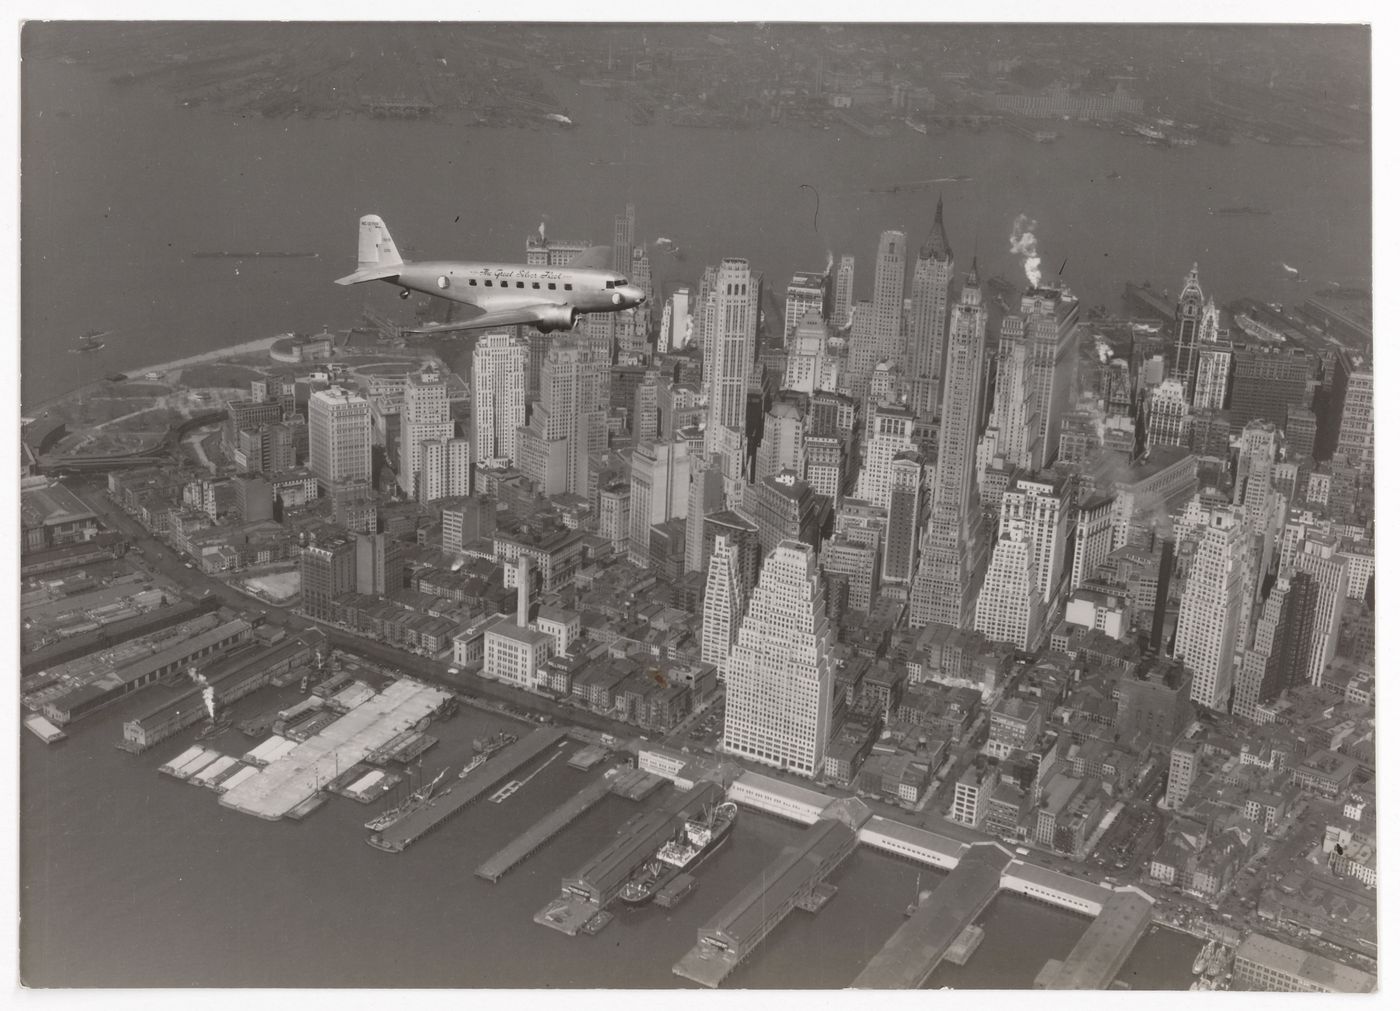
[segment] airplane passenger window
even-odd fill
[[[485,281],[485,285],[489,287],[492,286],[492,281],[488,279],[488,280]]]
[[[524,289],[524,281],[517,281],[516,284],[517,289]]]
[[[473,278],[474,279],[469,279],[469,286],[477,286],[477,280]]]
[[[557,285],[553,282],[548,282],[548,290],[556,290]]]
[[[573,287],[571,283],[565,283],[564,290],[568,291],[572,291]]]
[[[537,291],[540,287],[539,282],[532,282],[531,288]]]

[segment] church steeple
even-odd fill
[[[943,220],[943,201],[941,193],[937,203],[934,221],[928,237],[920,250],[919,256],[923,259],[936,258],[940,260],[951,260],[952,252],[946,233]]]

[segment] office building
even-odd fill
[[[715,276],[713,313],[709,322],[710,334],[706,356],[706,370],[709,375],[709,414],[706,432],[706,452],[720,451],[721,429],[728,429],[743,434],[745,428],[749,379],[754,363],[761,283],[759,277],[750,271],[747,259],[724,258]],[[725,476],[736,480],[740,474],[727,467]]]
[[[1194,740],[1181,738],[1172,746],[1169,759],[1168,776],[1165,792],[1164,805],[1168,810],[1179,810],[1187,800],[1191,786],[1196,776],[1200,758],[1200,744]]]
[[[798,542],[784,541],[767,557],[728,661],[723,742],[724,751],[809,777],[816,775],[822,767],[831,727],[834,631],[828,623],[824,591],[812,547]]]
[[[832,322],[839,327],[850,326],[854,297],[854,281],[855,261],[852,255],[842,255],[836,275]]]
[[[764,558],[783,541],[799,541],[816,549],[820,543],[821,531],[830,510],[830,502],[819,495],[792,470],[784,470],[771,477],[763,479],[749,488],[749,513],[758,526],[760,547]]]
[[[912,584],[917,568],[917,555],[920,527],[923,511],[923,463],[916,451],[904,451],[890,463],[890,487],[881,574],[881,583],[883,587],[907,589]]]
[[[343,594],[355,591],[357,576],[356,566],[357,550],[355,538],[346,534],[332,533],[321,537],[302,549],[300,569],[301,578],[302,612],[314,619],[330,622],[336,618],[334,601]]]
[[[787,287],[784,320],[784,339],[786,343],[794,334],[798,325],[808,313],[816,313],[820,320],[825,314],[824,303],[827,279],[825,273],[807,272],[796,273]]]
[[[1185,385],[1181,380],[1167,379],[1152,390],[1149,398],[1147,436],[1147,450],[1163,446],[1183,446],[1187,444],[1189,413],[1185,393]]]
[[[1247,617],[1251,590],[1249,555],[1252,539],[1240,509],[1214,508],[1209,513],[1193,558],[1180,605],[1174,655],[1183,660],[1192,675],[1192,700],[1210,708],[1223,710],[1233,684],[1233,660],[1242,612]]]
[[[1335,540],[1309,537],[1291,559],[1296,569],[1311,576],[1316,582],[1316,606],[1306,669],[1307,681],[1313,685],[1321,685],[1323,674],[1336,653],[1349,582],[1349,561]]]
[[[873,406],[868,416],[862,467],[858,478],[856,497],[884,508],[888,507],[892,486],[892,463],[897,455],[917,450],[913,437],[915,416],[908,407],[886,405]]]
[[[920,416],[938,412],[942,388],[942,374],[950,310],[950,293],[954,271],[954,258],[943,223],[943,200],[939,196],[933,226],[918,253],[912,272],[906,374],[913,380],[912,408]]]
[[[477,462],[489,466],[516,465],[515,441],[517,432],[525,423],[526,365],[529,348],[525,341],[506,333],[489,333],[479,337],[473,352],[473,435]]]
[[[702,611],[701,644],[701,658],[703,662],[715,664],[720,681],[726,680],[730,652],[733,647],[744,614],[745,604],[740,583],[740,564],[738,547],[722,534],[716,537],[713,551],[709,560]]]
[[[976,471],[976,449],[982,413],[982,366],[986,316],[975,258],[950,322],[946,372],[944,378],[936,480],[933,487],[932,510],[921,548],[920,562],[910,599],[910,625],[920,626],[936,622],[964,628],[971,623],[975,608],[979,576],[985,557]]]
[[[1079,588],[1108,557],[1113,549],[1113,497],[1109,495],[1096,495],[1080,503],[1076,511],[1075,526],[1075,537],[1070,585],[1071,590]]]
[[[1252,647],[1244,652],[1236,681],[1232,712],[1236,716],[1254,722],[1261,721],[1257,706],[1273,702],[1284,690],[1309,683],[1308,671],[1317,616],[1318,591],[1317,582],[1310,573],[1285,567],[1276,579],[1264,604],[1255,628]]]
[[[371,424],[369,403],[357,393],[335,386],[311,394],[308,403],[309,468],[324,489],[340,482],[371,479]]]
[[[628,550],[630,561],[644,568],[649,564],[650,554],[651,528],[672,519],[685,519],[687,515],[690,478],[690,462],[687,444],[683,442],[643,443],[632,452],[628,514],[629,536]]]
[[[1313,369],[1309,354],[1298,347],[1271,345],[1239,346],[1234,352],[1234,371],[1230,389],[1229,410],[1232,433],[1238,433],[1251,421],[1262,419],[1282,428],[1286,425],[1288,407],[1307,404],[1309,383]]]
[[[1169,378],[1178,380],[1182,385],[1186,402],[1191,403],[1196,379],[1202,320],[1205,299],[1199,283],[1198,266],[1194,263],[1184,282],[1182,291],[1177,300],[1175,316],[1175,337]]]
[[[1375,447],[1373,410],[1374,388],[1374,372],[1369,367],[1353,370],[1348,380],[1344,397],[1335,455],[1344,457],[1349,464],[1366,475],[1375,471]]]
[[[447,484],[445,471],[447,463],[445,442],[455,436],[455,424],[451,416],[445,377],[437,371],[426,370],[408,376],[401,415],[398,479],[400,487],[408,497],[428,502],[445,494]],[[429,442],[435,443],[429,460],[424,459],[424,445]]]

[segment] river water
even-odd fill
[[[21,936],[23,977],[32,985],[124,987],[178,986],[395,987],[669,987],[683,984],[670,968],[695,942],[695,931],[801,832],[801,827],[753,813],[742,813],[729,843],[701,870],[698,888],[676,909],[623,910],[600,935],[570,938],[532,922],[534,913],[559,891],[560,881],[606,843],[638,806],[611,795],[494,886],[473,876],[479,863],[584,784],[588,775],[555,760],[505,804],[478,803],[401,854],[384,854],[366,845],[362,822],[376,809],[336,797],[302,822],[266,822],[221,808],[212,792],[155,772],[194,741],[193,729],[136,757],[114,749],[122,718],[155,704],[150,693],[76,727],[70,739],[50,748],[25,733],[22,747]],[[725,985],[741,988],[847,986],[901,923],[918,878],[930,888],[939,875],[861,848],[831,877],[838,894],[818,915],[794,911]],[[1046,960],[1067,955],[1089,922],[1084,917],[1002,894],[982,917],[988,936],[966,967],[942,966],[929,986],[1028,988]],[[1160,929],[1142,940],[1122,974],[1136,989],[1186,987],[1199,941]],[[456,717],[429,730],[442,740],[423,759],[426,774],[465,763],[472,739],[509,725],[502,718],[464,707]],[[236,719],[292,699],[296,689],[265,689],[233,707]],[[238,755],[256,743],[231,729],[211,746]]]
[[[1000,130],[865,137],[848,128],[776,127],[735,130],[631,125],[625,104],[567,80],[550,82],[579,126],[487,129],[443,123],[356,119],[267,120],[204,108],[186,109],[153,87],[115,88],[84,67],[35,59],[24,62],[22,119],[23,401],[26,408],[104,375],[285,331],[352,325],[365,301],[402,313],[390,287],[345,289],[330,282],[354,267],[357,216],[374,211],[385,217],[398,243],[420,257],[520,259],[525,238],[547,217],[550,234],[610,243],[613,217],[630,199],[636,206],[639,242],[666,236],[681,245],[684,261],[652,249],[659,282],[691,281],[722,256],[744,256],[781,289],[795,269],[822,269],[828,250],[857,256],[857,295],[868,296],[879,231],[906,228],[913,248],[927,235],[938,191],[944,194],[947,231],[960,264],[977,254],[985,273],[1021,276],[1006,236],[1019,213],[1037,220],[1044,272],[1061,275],[1087,303],[1116,307],[1124,280],[1147,280],[1176,291],[1192,261],[1200,261],[1202,285],[1224,302],[1247,294],[1268,300],[1293,300],[1329,282],[1370,283],[1370,168],[1366,153],[1327,148],[1289,148],[1247,144],[1167,150],[1101,129],[1060,123],[1061,140],[1042,145]],[[191,257],[195,250],[315,251],[317,258],[246,260]],[[101,354],[67,355],[73,338],[92,327],[115,331]],[[960,176],[969,180],[891,194],[867,193],[871,187]],[[1210,207],[1268,207],[1270,215],[1215,216]],[[1285,262],[1308,279],[1294,284]]]

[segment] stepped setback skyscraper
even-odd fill
[[[800,542],[784,541],[767,557],[727,664],[724,751],[810,777],[822,768],[829,734],[832,707],[834,631],[828,623],[823,586],[812,547]]]
[[[912,378],[914,412],[919,415],[936,413],[940,403],[949,312],[950,291],[954,269],[954,258],[943,224],[943,201],[939,198],[932,230],[918,253],[912,273],[906,375]]]

